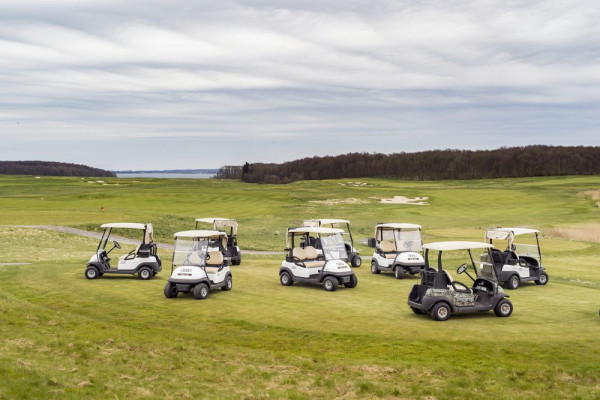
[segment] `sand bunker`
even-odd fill
[[[423,196],[425,197],[419,197],[411,198],[404,196],[395,196],[392,198],[381,198],[381,199],[374,197],[370,197],[374,199],[379,199],[381,204],[397,204],[418,205],[430,205],[427,201],[429,197]]]
[[[549,230],[548,235],[555,237],[572,240],[583,241],[587,241],[600,242],[600,224],[596,223],[589,223],[587,224],[581,224],[565,227],[559,227]]]
[[[600,207],[600,190],[590,190],[586,191],[578,193],[579,196],[582,196],[590,198],[595,201],[597,201],[596,206],[596,207]]]
[[[309,203],[321,204],[328,205],[351,204],[366,204],[370,202],[367,200],[355,198],[348,198],[346,199],[337,199],[319,200],[309,201]]]
[[[342,182],[338,183],[340,186],[345,186],[360,187],[373,186],[373,185],[366,182],[351,182],[341,183]]]

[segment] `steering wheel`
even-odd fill
[[[471,289],[466,285],[463,283],[457,281],[453,281],[451,285],[457,293],[458,292],[467,293],[471,293]],[[456,287],[457,285],[460,286],[461,286],[465,289],[460,289]]]
[[[521,267],[525,267],[525,268],[529,267],[529,263],[525,260],[520,258],[518,262]]]
[[[469,266],[469,264],[467,263],[462,263],[457,269],[457,273],[460,274],[464,273],[467,269]]]
[[[113,245],[118,249],[121,249],[121,245],[116,241],[113,241]]]

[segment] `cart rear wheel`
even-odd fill
[[[353,257],[351,261],[351,266],[356,268],[361,266],[362,264],[362,260],[360,256],[357,255]]]
[[[507,288],[511,290],[514,290],[518,288],[519,286],[520,281],[518,276],[515,274],[510,277],[507,282]]]
[[[433,308],[431,312],[431,314],[432,318],[438,321],[445,321],[450,317],[451,313],[451,309],[449,305],[447,303],[441,302],[442,303],[437,303]]]
[[[171,284],[172,283],[166,283],[165,287],[164,288],[164,294],[166,298],[173,298],[177,296],[178,295],[178,291],[176,286]]]
[[[323,286],[326,291],[333,291],[337,290],[338,286],[338,282],[337,279],[330,277],[326,277],[323,282]]]
[[[350,279],[350,282],[346,283],[344,283],[344,286],[348,288],[353,288],[357,286],[358,281],[356,275],[352,275]]]
[[[402,267],[398,266],[394,268],[394,274],[396,279],[404,279],[404,270]]]
[[[503,299],[499,301],[494,310],[495,315],[499,317],[507,317],[511,315],[513,310],[513,306],[511,302],[507,299]]]
[[[99,272],[97,268],[92,266],[85,269],[85,277],[88,279],[96,279],[98,276],[99,278]]]
[[[204,283],[200,283],[195,286],[194,285],[193,294],[195,298],[200,300],[205,299],[208,295],[209,290],[208,286]]]
[[[232,288],[232,278],[230,274],[229,276],[227,276],[225,285],[220,288],[224,291],[230,291]]]
[[[543,271],[538,280],[535,280],[535,283],[539,285],[545,285],[548,283],[549,277],[547,273],[544,272]]]
[[[142,280],[148,280],[152,278],[153,276],[152,271],[150,268],[146,267],[142,267],[139,271],[138,273],[138,277]]]
[[[378,268],[377,263],[376,261],[372,261],[371,266],[371,270],[372,274],[380,274],[381,271]]]

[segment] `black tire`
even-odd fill
[[[225,285],[220,288],[224,291],[230,291],[232,288],[232,279],[231,275],[228,275],[226,279],[226,281]]]
[[[327,291],[336,291],[338,287],[338,280],[330,276],[327,276],[323,281],[323,288]]]
[[[138,271],[138,275],[139,279],[144,280],[148,280],[152,278],[154,276],[151,268],[147,267],[143,267]]]
[[[280,274],[280,281],[283,286],[289,286],[293,285],[293,281],[289,273],[285,271]]]
[[[394,275],[396,279],[404,279],[404,269],[400,266],[398,266],[394,268]]]
[[[376,261],[372,261],[371,266],[371,273],[374,274],[380,274],[381,272],[378,268],[377,262]]]
[[[357,268],[361,266],[362,264],[362,260],[360,256],[357,255],[353,257],[351,261],[351,266]]]
[[[208,285],[204,283],[200,283],[196,285],[195,285],[193,290],[193,294],[195,298],[201,300],[205,299],[208,295],[209,291]]]
[[[236,266],[241,264],[241,255],[240,257],[236,259],[232,259],[231,261],[232,265],[236,265]]]
[[[87,267],[85,271],[85,277],[88,279],[95,279],[99,277],[100,275],[98,270],[96,267],[90,266],[91,267]]]
[[[347,288],[354,288],[357,286],[358,280],[356,276],[357,275],[352,275],[350,279],[350,282],[346,283],[344,283],[344,286]]]
[[[423,310],[410,306],[412,307],[410,307],[413,312],[414,313],[420,315],[424,314],[424,311]]]
[[[176,286],[171,284],[172,283],[167,282],[165,285],[164,290],[164,294],[166,298],[173,298],[177,296],[178,295],[178,291]]]
[[[511,302],[510,301],[506,299],[501,299],[497,304],[494,310],[495,315],[499,317],[507,317],[511,315],[513,310],[513,306]]]
[[[450,306],[446,303],[445,302],[441,302],[439,303],[438,303],[432,308],[431,313],[432,318],[437,321],[445,321],[450,318],[451,314],[451,310]]]
[[[517,274],[510,276],[506,283],[506,285],[507,289],[514,290],[518,288],[520,283],[520,280]]]
[[[543,272],[542,273],[537,281],[536,279],[535,282],[538,285],[545,285],[548,283],[549,279],[549,277],[547,273]]]

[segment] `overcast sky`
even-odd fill
[[[21,0],[0,0],[0,160],[49,160],[82,163],[108,169],[208,168],[251,161],[279,162],[314,155],[334,155],[349,152],[395,152],[445,148],[484,149],[526,144],[600,145],[600,2],[587,0],[533,1],[499,0],[455,1],[449,0],[399,1],[311,0],[284,1]]]

